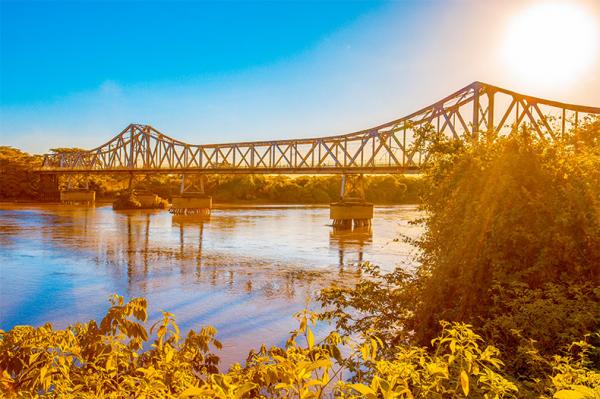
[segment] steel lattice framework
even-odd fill
[[[520,94],[484,83],[475,82],[433,104],[407,116],[375,127],[350,134],[304,139],[246,142],[222,144],[192,145],[172,138],[147,125],[131,124],[109,142],[89,151],[46,154],[41,171],[51,173],[262,173],[346,174],[406,172],[418,170],[427,158],[427,154],[414,145],[418,130],[427,127],[440,134],[464,140],[475,139],[482,133],[505,135],[527,123],[542,140],[553,140],[581,123],[584,119],[600,114],[600,107],[580,106],[542,99]]]

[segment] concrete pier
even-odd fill
[[[339,202],[331,203],[330,206],[330,219],[332,219],[332,224],[334,228],[344,229],[348,229],[370,227],[373,216],[373,204],[365,201],[359,198],[346,198]]]
[[[60,201],[65,204],[79,204],[92,205],[95,201],[95,191],[91,190],[64,190],[60,192]]]
[[[54,174],[40,174],[39,197],[40,201],[56,202],[60,201],[60,193],[59,186],[58,175]]]
[[[210,216],[212,205],[212,197],[202,193],[187,192],[173,197],[170,212],[175,215],[187,215]]]

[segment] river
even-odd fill
[[[113,211],[110,206],[84,207],[30,204],[0,204],[0,329],[8,330],[16,325],[28,324],[38,326],[49,320],[58,328],[74,322],[101,318],[108,307],[107,297],[114,292],[128,297],[145,296],[149,301],[149,320],[159,319],[161,309],[174,313],[182,330],[208,325],[216,327],[224,348],[219,354],[224,367],[236,361],[243,361],[251,348],[258,348],[262,343],[282,345],[296,324],[292,315],[303,308],[320,288],[333,284],[353,283],[358,276],[356,263],[367,260],[389,271],[395,267],[414,268],[416,251],[403,237],[417,238],[423,231],[422,227],[409,223],[420,215],[415,206],[376,206],[371,232],[335,233],[329,225],[328,208],[321,206],[247,206],[217,207],[207,221],[172,216],[167,211]],[[328,327],[322,324],[317,332],[322,336]],[[319,307],[313,300],[309,307]]]

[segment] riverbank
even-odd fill
[[[213,200],[213,208],[251,207],[258,206],[279,206],[283,207],[287,206],[294,207],[304,206],[325,207],[329,206],[331,202],[315,203],[289,202],[280,202],[264,200],[246,200],[224,201],[219,201]],[[5,199],[0,199],[0,204],[60,204],[60,202],[39,201],[28,199],[17,199],[13,200]],[[376,201],[372,203],[376,206],[399,206],[401,205],[418,206],[419,202],[412,201],[404,202],[380,202]],[[99,198],[96,198],[95,205],[110,205],[115,201],[116,197],[103,197]]]

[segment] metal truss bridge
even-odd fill
[[[475,82],[429,106],[402,118],[368,129],[348,134],[314,138],[217,144],[193,145],[169,137],[149,125],[131,124],[107,143],[88,151],[54,153],[45,155],[41,172],[59,174],[88,173],[148,173],[207,174],[212,173],[277,174],[348,174],[401,173],[418,171],[429,155],[414,144],[419,130],[427,127],[437,133],[463,140],[476,139],[481,134],[506,135],[526,124],[534,130],[542,141],[555,139],[594,115],[600,115],[600,107],[572,105],[524,95],[480,82]]]

